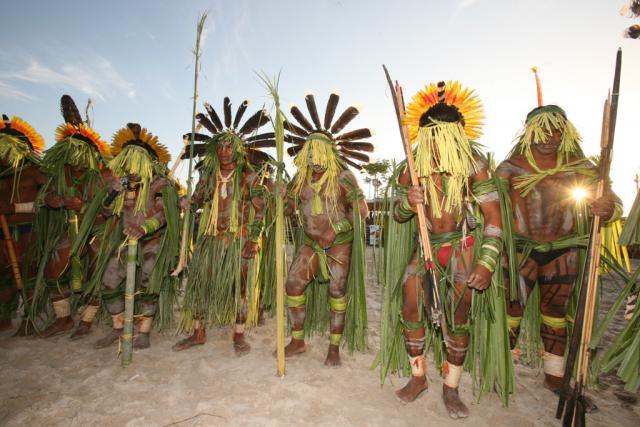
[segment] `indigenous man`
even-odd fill
[[[10,119],[4,114],[0,123],[0,212],[1,220],[8,224],[9,235],[4,234],[5,229],[1,230],[4,244],[0,253],[0,323],[0,331],[11,329],[11,319],[18,306],[18,281],[20,281],[25,296],[32,293],[33,289],[26,289],[27,281],[33,279],[35,271],[32,257],[27,256],[32,240],[32,226],[35,216],[34,202],[41,186],[46,183],[47,177],[39,171],[40,157],[44,147],[44,140],[27,122],[15,116]],[[15,335],[22,335],[32,332],[27,326],[28,322],[25,319]],[[11,259],[10,250],[15,254],[15,259]],[[26,277],[22,277],[22,273],[27,273]],[[29,263],[25,268],[24,261]],[[25,313],[27,305],[25,300]]]
[[[181,351],[206,342],[206,326],[234,324],[233,345],[237,356],[246,355],[251,349],[244,336],[245,324],[255,325],[259,298],[257,283],[257,270],[259,262],[254,260],[258,254],[263,225],[264,201],[264,171],[259,167],[269,157],[258,148],[275,146],[272,133],[249,136],[271,120],[263,109],[257,112],[240,127],[240,123],[248,105],[248,101],[242,102],[233,118],[229,97],[224,97],[224,125],[211,105],[204,103],[209,117],[198,113],[197,120],[213,135],[195,134],[194,138],[203,143],[194,148],[204,159],[199,167],[200,178],[192,198],[194,210],[202,209],[193,255],[189,267],[189,277],[182,309],[181,331],[193,331],[192,335],[180,341],[173,346],[174,351]]]
[[[351,349],[365,349],[367,323],[364,284],[363,222],[368,214],[368,209],[355,177],[347,165],[362,168],[356,161],[369,162],[369,157],[359,151],[373,151],[373,144],[366,142],[353,142],[371,136],[370,129],[360,129],[339,134],[359,112],[355,107],[348,107],[333,124],[333,118],[340,97],[334,92],[329,98],[323,124],[321,124],[313,95],[308,94],[305,98],[313,125],[295,105],[289,110],[301,127],[286,121],[285,127],[291,134],[286,138],[295,145],[287,150],[293,156],[297,171],[291,182],[286,212],[291,215],[297,208],[304,238],[290,268],[286,284],[288,312],[291,325],[291,340],[285,349],[285,357],[305,352],[305,334],[326,330],[326,308],[327,292],[330,311],[329,326],[329,344],[325,365],[338,367],[341,363],[339,349],[343,336]]]
[[[72,98],[64,94],[61,99],[61,111],[65,122],[56,129],[56,144],[46,151],[42,163],[42,168],[49,177],[48,183],[44,186],[38,200],[45,204],[38,211],[35,230],[40,264],[31,312],[34,319],[43,312],[44,296],[48,295],[52,302],[56,320],[39,334],[43,337],[50,337],[73,328],[74,323],[71,317],[71,291],[82,291],[82,282],[83,276],[80,255],[71,256],[71,248],[78,236],[78,225],[85,213],[88,204],[103,186],[102,171],[105,159],[110,156],[109,147],[96,132],[84,123]],[[90,323],[93,319],[84,319]]]
[[[159,327],[168,326],[173,308],[175,279],[170,274],[177,260],[179,252],[178,233],[179,226],[178,197],[174,184],[169,178],[167,164],[171,158],[166,148],[158,142],[158,138],[136,123],[129,123],[114,134],[111,148],[114,157],[108,164],[115,178],[110,181],[111,190],[119,192],[112,204],[112,213],[105,231],[104,243],[98,256],[97,274],[94,280],[100,280],[102,285],[102,298],[112,318],[112,330],[95,344],[95,348],[104,348],[117,342],[122,334],[124,326],[124,306],[123,283],[126,278],[126,251],[119,250],[126,238],[138,240],[138,258],[136,262],[142,268],[137,293],[136,334],[133,339],[133,349],[142,349],[150,347],[150,333],[155,316],[160,315]]]
[[[487,162],[479,151],[479,145],[472,139],[480,135],[480,121],[483,117],[481,103],[471,90],[463,88],[458,82],[441,82],[436,85],[432,83],[416,94],[408,107],[405,119],[411,141],[416,147],[414,157],[421,186],[411,186],[409,171],[402,165],[398,175],[398,196],[394,204],[394,219],[402,224],[414,218],[416,205],[426,204],[427,221],[429,225],[433,255],[439,283],[430,286],[437,286],[445,300],[439,309],[444,311],[446,325],[443,329],[446,346],[446,358],[442,370],[444,375],[443,398],[446,410],[451,418],[465,418],[470,414],[459,396],[458,388],[469,343],[469,322],[472,299],[490,286],[491,280],[502,246],[502,232],[499,204]],[[429,295],[433,290],[424,291],[424,284],[427,279],[426,268],[417,247],[412,254],[403,279],[401,322],[412,375],[408,383],[395,393],[404,402],[412,402],[427,388],[425,348],[425,294]],[[473,221],[468,216],[465,196],[473,197],[478,203],[484,219],[482,234],[466,234]],[[394,245],[387,243],[386,250],[394,250]],[[397,237],[389,235],[386,242]],[[440,349],[435,345],[434,353]]]
[[[517,255],[511,262],[516,261],[516,275],[510,276],[518,281],[517,286],[511,285],[511,289],[519,289],[519,295],[510,294],[508,308],[511,348],[515,347],[519,333],[525,300],[537,282],[540,290],[541,335],[544,346],[544,386],[555,392],[560,391],[564,374],[564,357],[567,338],[567,312],[570,298],[573,292],[579,265],[579,247],[586,245],[587,228],[578,226],[580,222],[585,223],[583,215],[577,216],[576,201],[572,196],[576,190],[594,194],[596,169],[593,164],[585,158],[579,145],[581,138],[577,130],[567,118],[565,111],[556,105],[543,105],[537,74],[539,106],[527,115],[524,128],[508,158],[498,166],[497,173],[507,184],[510,206],[504,210],[512,213],[512,217]],[[595,200],[588,198],[591,212],[606,221],[611,221],[620,217],[622,206],[608,187],[602,198]]]

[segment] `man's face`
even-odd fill
[[[532,145],[532,148],[536,151],[542,154],[549,154],[557,152],[562,140],[562,132],[557,129],[553,129],[551,133],[547,137],[546,142],[537,142]]]
[[[234,153],[232,141],[225,141],[218,144],[217,149],[217,153],[218,159],[220,164],[224,166],[229,165],[233,163],[233,157]]]
[[[133,174],[127,174],[128,180],[127,186],[129,190],[134,190],[140,185],[141,181],[141,177],[137,175]]]
[[[309,150],[307,159],[307,163],[311,169],[313,173],[322,173],[326,171],[326,167],[324,167],[320,165],[314,163],[313,158],[312,152],[313,151]]]

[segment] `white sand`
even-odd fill
[[[378,344],[379,315],[381,304],[381,290],[370,280],[369,292],[372,350],[365,354],[343,355],[343,367],[331,369],[323,365],[327,342],[327,338],[316,338],[309,341],[307,353],[288,360],[285,379],[276,378],[276,362],[272,355],[275,345],[275,322],[270,318],[264,326],[249,332],[252,353],[239,359],[235,356],[231,344],[230,329],[211,330],[206,345],[181,353],[172,352],[171,347],[178,337],[152,335],[152,348],[134,353],[133,364],[127,369],[121,368],[115,349],[93,350],[93,343],[109,329],[99,325],[87,339],[74,343],[64,335],[47,340],[32,338],[12,339],[9,332],[0,336],[0,425],[130,426],[287,425],[355,425],[359,426],[452,425],[441,402],[441,381],[433,366],[429,365],[430,389],[411,405],[401,405],[393,392],[407,381],[397,377],[380,388],[377,371],[369,370]],[[517,389],[508,408],[503,408],[495,395],[484,396],[479,404],[475,403],[468,374],[463,375],[461,395],[470,408],[471,418],[455,422],[460,425],[488,426],[507,425],[521,427],[536,425],[560,426],[554,415],[558,398],[541,386],[543,373],[527,368],[517,367]],[[587,415],[589,425],[637,425],[640,414],[636,394],[628,397],[636,402],[626,403],[614,395],[620,388],[613,379],[606,390],[589,393],[599,407],[599,412]]]

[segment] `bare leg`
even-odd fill
[[[330,342],[326,358],[324,364],[331,367],[336,367],[341,365],[340,352],[339,354],[340,343],[345,324],[346,302],[346,287],[350,264],[351,248],[350,244],[338,245],[331,248],[328,253],[328,262],[332,277],[329,286],[329,300],[331,309],[330,314]]]

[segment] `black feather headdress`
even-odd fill
[[[369,156],[361,152],[373,152],[373,144],[362,140],[372,137],[371,129],[363,128],[341,133],[359,113],[358,107],[350,106],[341,113],[334,122],[336,111],[340,97],[338,93],[334,92],[329,95],[322,122],[319,114],[314,96],[309,93],[305,94],[305,101],[310,119],[309,120],[296,105],[290,107],[290,113],[298,125],[285,120],[284,127],[287,133],[284,140],[292,144],[287,150],[288,154],[295,157],[303,148],[305,143],[309,140],[309,136],[315,134],[322,134],[335,145],[337,155],[343,162],[359,170],[369,161]]]
[[[234,117],[232,113],[232,105],[229,98],[225,97],[223,103],[223,114],[224,124],[213,107],[207,103],[203,103],[207,114],[197,113],[196,118],[201,127],[209,131],[210,135],[199,133],[194,133],[194,157],[203,157],[206,153],[206,146],[209,141],[223,134],[233,134],[241,140],[247,159],[251,164],[259,166],[269,159],[269,155],[260,149],[275,147],[274,132],[258,134],[258,129],[270,122],[270,118],[263,108],[252,115],[241,125],[242,119],[249,105],[249,101],[245,100],[241,103]],[[187,149],[182,158],[189,158],[190,153]],[[191,138],[191,132],[182,136],[187,140]]]

